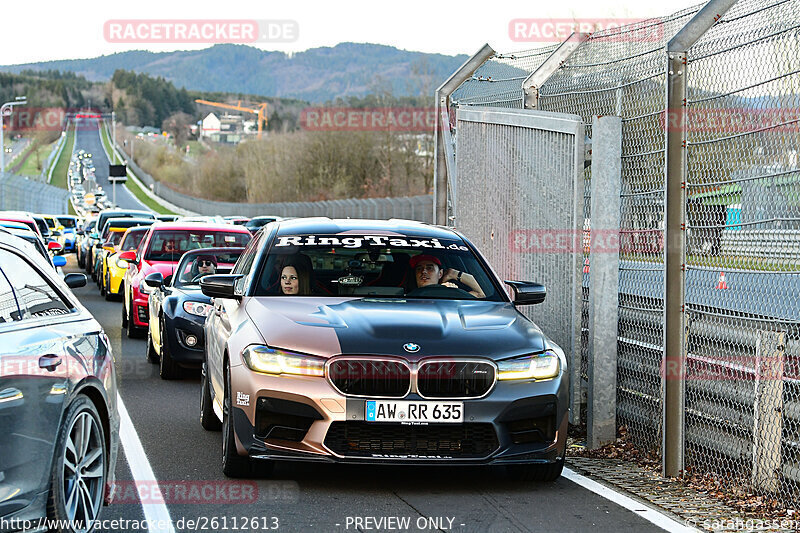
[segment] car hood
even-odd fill
[[[178,265],[178,262],[142,261],[140,269],[140,275],[145,276],[155,272],[160,272],[164,278],[172,274]]]
[[[397,355],[412,360],[433,356],[478,356],[499,359],[516,355],[543,351],[548,342],[538,327],[515,309],[511,303],[467,300],[397,300],[373,298],[328,298],[323,301],[315,298],[295,297],[257,297],[246,300],[246,311],[268,344],[275,347],[324,356],[343,354]],[[403,348],[406,343],[419,344],[419,351],[411,354]]]

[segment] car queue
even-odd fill
[[[277,461],[408,464],[502,465],[513,478],[548,482],[561,476],[566,451],[568,374],[564,352],[517,308],[545,301],[545,287],[530,281],[500,281],[474,244],[453,229],[409,221],[255,218],[196,217],[163,223],[150,212],[108,209],[74,220],[72,246],[84,274],[58,275],[52,258],[64,259],[62,218],[0,211],[0,254],[13,254],[53,294],[47,302],[35,301],[5,261],[0,266],[0,336],[18,343],[14,333],[29,316],[33,328],[75,314],[89,326],[76,334],[84,345],[68,353],[93,350],[96,363],[85,375],[61,379],[51,387],[63,396],[50,441],[50,481],[36,487],[10,486],[40,495],[10,514],[97,517],[104,499],[94,483],[111,480],[116,453],[116,383],[108,339],[69,291],[93,277],[106,300],[119,300],[121,325],[128,337],[147,338],[142,357],[158,366],[161,380],[180,379],[191,369],[201,369],[197,408],[201,427],[221,432],[221,471],[229,477],[267,477]],[[0,399],[0,429],[17,428],[28,404],[13,409],[18,394],[26,394],[11,377],[1,374]],[[33,355],[44,369],[70,340],[53,339],[60,346],[14,346],[11,351]],[[90,441],[82,459],[71,451],[76,432],[88,431]],[[70,499],[78,485],[83,505],[75,509]],[[23,457],[5,468],[31,469]],[[0,481],[0,491],[15,480],[13,476]]]

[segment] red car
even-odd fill
[[[20,211],[0,211],[0,220],[25,224],[27,226],[34,232],[44,241],[44,237],[35,220],[29,213]]]
[[[147,330],[149,321],[148,308],[149,293],[152,289],[144,281],[149,274],[159,272],[165,279],[171,276],[184,252],[200,248],[243,247],[251,240],[251,234],[244,227],[227,224],[187,223],[174,222],[153,224],[136,251],[123,252],[118,258],[129,263],[124,279],[124,303],[122,311],[122,325],[126,328],[128,337],[142,337]]]

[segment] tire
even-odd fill
[[[561,476],[565,461],[565,457],[554,463],[544,464],[509,465],[506,467],[509,477],[517,481],[532,482],[552,482],[556,480]]]
[[[123,296],[122,314],[121,323],[122,328],[127,328],[127,322],[128,318],[125,297]],[[122,286],[121,289],[122,291]]]
[[[152,342],[152,336],[151,338],[150,328],[148,328],[147,339],[146,356],[146,360],[150,363],[154,364],[158,364],[159,360],[159,357],[155,350],[154,346]]]
[[[128,312],[127,319],[125,320],[126,324],[126,333],[128,338],[141,338],[142,334],[141,330],[135,324],[133,317],[133,305],[131,302],[131,308]]]
[[[165,342],[166,330],[163,315],[159,317],[160,348],[159,373],[162,380],[172,380],[182,377],[182,370],[178,364],[173,359],[169,351],[168,342]]]
[[[79,268],[85,268],[85,260],[81,253],[80,252],[80,248],[76,247],[76,251],[77,261]]]
[[[107,293],[105,281],[105,277],[102,274],[102,269],[101,269],[100,273],[101,274],[97,276],[97,281],[101,296],[105,297]]]
[[[104,286],[105,298],[107,301],[111,301],[115,299],[115,295],[110,292],[110,273],[107,273],[107,276],[105,277]]]
[[[230,380],[229,371],[225,370],[225,388],[223,406],[222,437],[222,460],[223,472],[227,477],[236,478],[268,477],[274,467],[274,462],[269,460],[252,461],[248,456],[241,456],[237,454],[234,432],[231,419],[232,407]]]
[[[64,523],[74,523],[83,524],[98,518],[103,505],[108,457],[103,426],[96,408],[87,396],[79,395],[67,410],[64,423],[60,429],[57,437],[47,505],[48,518]],[[81,444],[80,435],[86,434],[82,430],[88,431],[89,439],[84,451]],[[70,510],[68,504],[71,500],[76,502],[75,508]],[[78,469],[69,465],[79,465],[88,460],[86,464]],[[59,531],[77,531],[71,527]],[[93,531],[93,528],[80,531]]]
[[[93,265],[93,255],[91,252],[92,248],[90,246],[89,250],[84,258],[84,265],[85,271],[88,275],[92,273]]]
[[[208,370],[205,362],[202,367],[201,380],[200,422],[201,426],[208,431],[221,431],[222,424],[214,412],[212,402],[213,402],[210,391],[210,382],[207,375]]]

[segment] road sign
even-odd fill
[[[109,181],[112,183],[123,183],[127,181],[127,172],[126,165],[109,165]]]

